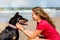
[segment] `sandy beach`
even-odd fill
[[[36,27],[36,21],[31,20],[29,21],[28,22],[28,26],[24,26],[25,28],[31,31],[34,31]],[[60,17],[54,17],[56,18],[52,18],[56,26],[57,31],[60,32]],[[0,32],[4,30],[7,25],[7,23],[5,22],[0,22]],[[19,36],[20,34],[19,40],[27,40],[27,37],[24,35],[25,34],[20,31],[19,32]]]

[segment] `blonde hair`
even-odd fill
[[[45,20],[49,22],[51,26],[52,25],[55,29],[55,26],[52,20],[44,10],[40,7],[36,7],[31,10],[37,15],[41,17],[40,18]]]

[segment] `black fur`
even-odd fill
[[[15,29],[9,26],[7,26],[0,34],[0,40],[13,40],[13,37],[17,37],[14,39],[17,40],[19,39],[19,34],[18,29]],[[28,20],[24,18],[20,15],[19,15],[18,11],[15,15],[16,16],[14,16],[10,19],[9,24],[11,24],[15,26],[16,26],[16,23],[20,21],[18,20],[27,20],[25,22],[29,21]],[[22,23],[21,23],[19,24],[26,25]]]

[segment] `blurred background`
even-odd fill
[[[28,25],[29,26],[25,27],[27,29],[32,31],[35,30],[36,25],[36,21],[33,21],[32,17],[31,13],[32,15],[32,8],[37,7],[38,6],[39,8],[39,6],[43,8],[46,13],[51,17],[56,26],[57,31],[60,32],[60,0],[0,0],[0,33],[3,29],[4,31],[4,27],[5,28],[7,24],[6,24],[10,19],[10,18],[14,16],[16,12],[20,12],[18,13],[23,16],[25,18],[29,20]],[[20,36],[19,40],[27,40],[27,38],[23,33],[19,31],[20,32]]]

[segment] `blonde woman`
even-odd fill
[[[37,26],[35,32],[31,33],[27,30],[22,27],[23,26],[18,23],[16,24],[17,28],[23,31],[23,33],[25,33],[29,39],[30,40],[60,40],[60,36],[58,32],[57,32],[54,24],[50,17],[46,14],[48,13],[44,13],[46,12],[40,7],[36,7],[32,9],[32,17],[36,22],[37,20]],[[45,37],[45,39],[38,38],[39,34],[42,35],[46,36]]]

